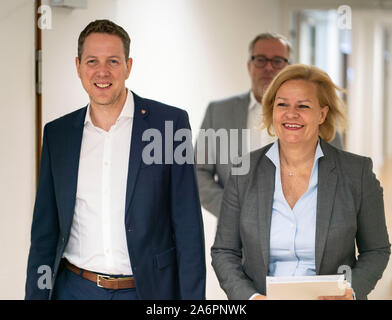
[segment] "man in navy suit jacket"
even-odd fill
[[[125,81],[129,76],[133,60],[129,56],[129,37],[124,29],[108,20],[97,20],[89,24],[80,35],[76,64],[79,77],[90,98],[88,106],[48,123],[44,129],[39,179],[31,232],[31,244],[28,261],[26,287],[26,299],[205,299],[205,269],[204,236],[199,197],[194,167],[192,163],[173,160],[172,156],[184,156],[184,151],[176,154],[176,148],[182,149],[188,138],[174,139],[167,127],[189,133],[190,128],[187,113],[180,109],[140,97],[125,87]],[[151,150],[151,136],[163,150],[154,149],[153,156],[145,150]],[[193,160],[193,155],[185,156]],[[151,163],[151,159],[159,160]]]

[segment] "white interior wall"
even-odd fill
[[[348,107],[349,127],[347,133],[347,149],[355,153],[371,157],[373,161],[375,172],[379,171],[384,162],[383,153],[383,87],[382,83],[383,77],[382,26],[384,22],[390,19],[392,12],[387,13],[376,10],[371,11],[359,9],[353,11],[353,21],[352,38],[353,48],[351,58],[350,67],[352,71],[352,78],[349,82],[348,93]]]
[[[1,259],[0,270],[0,299],[23,299],[31,219],[35,190],[35,121],[34,60],[34,16],[33,1],[29,0],[0,1],[0,37],[2,44],[0,52],[0,63],[2,74],[0,81],[2,104],[0,108],[0,115],[2,122],[0,129],[0,144],[2,151],[0,159],[0,175],[1,179],[0,188],[1,199],[0,204],[0,255]]]
[[[335,27],[337,23],[337,17],[334,12],[330,11],[328,14],[328,23],[326,27],[327,28],[326,32],[328,37],[327,42],[327,46],[326,51],[327,55],[326,64],[326,70],[329,70],[329,74],[336,84],[340,86],[342,85],[342,79],[340,71],[342,66],[341,52],[339,46],[339,30]]]
[[[88,103],[88,96],[83,89],[77,74],[75,64],[75,58],[77,55],[77,43],[80,32],[86,27],[88,23],[96,19],[107,19],[116,20],[116,0],[88,0],[88,9],[74,9],[58,7],[52,7],[52,29],[42,30],[42,41],[43,51],[42,58],[43,62],[42,67],[43,80],[42,87],[42,105],[43,103],[42,119],[43,125],[48,122],[84,106]],[[50,5],[50,0],[43,0],[42,5]]]
[[[163,2],[151,0],[88,0],[88,10],[80,9],[52,8],[53,29],[43,31],[43,77],[43,124],[86,104],[88,97],[84,92],[77,77],[74,63],[77,47],[77,37],[86,24],[95,19],[108,18],[125,27],[131,38],[131,56],[134,60],[133,68],[127,85],[138,94],[186,109],[189,114],[192,128],[197,129],[201,123],[207,103],[212,100],[249,90],[249,80],[246,67],[247,49],[250,40],[257,34],[264,31],[280,31],[278,3],[265,0],[248,0],[241,2],[234,0],[209,1],[205,0],[167,0]],[[43,4],[48,4],[50,0],[43,0]]]
[[[134,66],[128,85],[142,95],[156,99],[186,109],[189,114],[191,126],[194,130],[193,137],[195,139],[206,108],[209,101],[233,95],[249,90],[250,84],[246,66],[248,55],[248,44],[256,34],[266,31],[279,32],[278,26],[279,8],[276,2],[255,0],[238,1],[234,0],[221,0],[217,1],[199,0],[184,1],[180,0],[168,0],[161,2],[146,0],[142,2],[136,1],[118,0],[118,21],[130,32],[132,39],[131,54],[134,59]],[[214,241],[217,219],[211,214],[203,209],[203,217],[205,233],[207,273],[207,299],[226,299],[226,295],[220,288],[214,272],[211,266],[210,249]]]
[[[388,117],[383,122],[388,124],[392,123],[392,90],[390,90],[392,86],[392,22],[390,19],[387,23],[383,22],[386,29],[387,28],[390,35],[389,40],[389,51],[388,55],[389,59],[389,67],[387,71],[388,78],[386,84],[385,88],[389,91],[387,97],[388,101],[386,101],[387,105],[386,109],[388,110],[386,117]],[[387,147],[386,154],[388,158],[392,158],[392,126],[388,125],[386,129],[386,135]]]
[[[349,126],[347,132],[347,141],[346,150],[355,153],[373,158],[374,170],[378,175],[383,164],[382,151],[382,129],[383,123],[381,119],[386,115],[382,115],[382,86],[380,82],[383,71],[380,65],[381,60],[380,39],[381,26],[391,26],[392,10],[381,10],[376,7],[381,2],[374,0],[347,0],[343,2],[339,0],[280,0],[281,7],[282,29],[289,29],[289,19],[292,11],[305,9],[337,9],[341,4],[349,5],[352,10],[352,52],[349,62],[350,68],[348,90],[348,118]],[[369,296],[369,299],[391,299],[391,268],[386,268],[383,277]],[[392,135],[385,138],[392,142]],[[390,212],[386,212],[387,220],[390,216]]]
[[[383,33],[382,26],[378,23],[374,26],[373,43],[373,62],[372,60],[373,68],[373,81],[374,93],[371,108],[365,108],[366,112],[370,112],[372,115],[372,147],[371,154],[376,171],[380,171],[385,160],[384,157],[383,147],[384,143],[384,125],[383,121],[384,113],[384,94],[383,90],[384,74],[384,63],[383,59],[384,55],[383,50]]]
[[[346,150],[355,153],[371,157],[374,163],[374,169],[377,174],[384,162],[383,153],[383,128],[382,95],[382,87],[381,83],[383,72],[381,63],[382,59],[381,34],[382,26],[391,25],[392,11],[379,9],[380,1],[374,0],[347,0],[343,2],[339,0],[280,0],[282,24],[283,29],[289,29],[290,14],[294,11],[305,9],[336,10],[342,5],[348,5],[352,10],[352,54],[350,58],[350,69],[348,93],[348,113],[349,127],[347,131],[347,137]]]
[[[89,101],[76,74],[74,63],[77,49],[77,39],[80,32],[90,20],[108,18],[123,26],[131,36],[131,56],[134,60],[130,78],[126,85],[140,95],[180,107],[188,111],[194,139],[209,101],[240,93],[249,89],[250,84],[246,66],[248,45],[254,36],[265,31],[281,32],[279,21],[279,7],[277,2],[266,0],[220,0],[216,1],[200,0],[167,0],[163,1],[145,0],[88,0],[88,10],[56,8],[52,9],[53,29],[43,31],[43,124],[84,105]],[[213,243],[216,227],[216,218],[207,211],[203,211],[206,245],[207,273],[207,299],[226,299],[225,295],[219,286],[210,263],[210,248]]]
[[[249,89],[249,79],[246,67],[248,44],[255,35],[264,31],[277,31],[279,12],[277,4],[271,1],[249,0],[244,1],[230,0],[211,1],[207,0],[168,0],[161,2],[150,0],[140,1],[119,0],[117,19],[130,33],[132,38],[131,53],[135,64],[128,84],[142,95],[184,108],[188,111],[192,128],[197,130],[202,120],[205,109],[209,101],[239,93]]]
[[[315,8],[315,2],[306,0],[299,1],[221,0],[217,1],[197,0],[180,1],[166,0],[164,5],[152,0],[88,0],[88,10],[54,8],[52,30],[43,30],[43,124],[82,106],[89,101],[78,80],[74,65],[78,34],[89,21],[100,18],[108,18],[125,26],[132,38],[131,54],[135,61],[128,85],[139,94],[185,108],[189,113],[192,127],[196,131],[201,121],[208,101],[246,90],[250,87],[246,70],[247,46],[252,37],[261,31],[276,31],[288,35],[289,29],[289,12],[294,8]],[[2,77],[2,96],[5,102],[0,112],[6,122],[1,127],[1,145],[6,151],[1,160],[0,172],[3,182],[0,187],[1,194],[6,195],[0,205],[0,243],[12,243],[12,246],[0,246],[0,253],[6,263],[0,267],[0,299],[23,298],[29,233],[35,189],[34,110],[34,34],[31,26],[33,19],[33,5],[31,0],[0,1],[0,30],[3,41],[7,44],[0,53],[2,68],[7,77]],[[364,32],[364,36],[353,42],[356,53],[351,62],[360,68],[354,68],[355,81],[351,90],[355,108],[349,116],[352,129],[350,151],[368,155],[368,150],[361,151],[372,139],[366,134],[372,127],[361,127],[370,114],[369,103],[359,94],[366,91],[366,96],[371,97],[373,88],[367,85],[366,76],[373,72],[368,62],[367,48],[371,47],[371,43],[363,40],[371,36],[365,20],[362,27],[355,28],[358,33]],[[210,213],[203,212],[206,233],[207,277],[207,299],[224,299],[210,266],[209,251],[215,233],[216,221]],[[326,1],[317,1],[317,7],[332,8]],[[381,21],[388,21],[388,14],[383,13]],[[336,8],[342,1],[335,1]],[[346,5],[354,2],[346,0]]]

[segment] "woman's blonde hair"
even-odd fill
[[[321,138],[327,141],[331,141],[334,137],[337,130],[345,130],[347,123],[345,112],[345,103],[337,96],[337,91],[344,92],[344,90],[333,83],[327,73],[316,67],[302,64],[295,64],[286,67],[276,76],[269,86],[262,99],[263,119],[263,126],[271,136],[275,135],[273,132],[273,107],[278,89],[288,80],[302,80],[309,81],[316,84],[317,88],[317,95],[320,107],[328,106],[329,110],[326,118],[319,128],[319,134]]]

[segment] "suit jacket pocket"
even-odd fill
[[[176,262],[176,249],[177,248],[173,247],[155,256],[156,263],[158,268],[161,269],[165,268],[167,266]]]

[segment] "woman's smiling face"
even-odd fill
[[[321,107],[317,95],[317,85],[312,82],[300,79],[285,81],[278,90],[275,99],[273,109],[273,122],[274,130],[281,143],[311,143],[317,141],[319,134],[319,126],[325,121],[328,111],[328,106]]]

